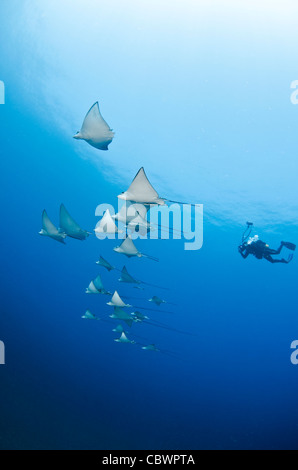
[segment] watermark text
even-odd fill
[[[298,365],[298,340],[294,341],[293,341],[291,345],[291,349],[294,350],[294,351],[291,356],[291,363],[294,365]]]
[[[138,238],[161,240],[185,240],[184,247],[185,251],[191,251],[200,250],[203,245],[203,205],[196,205],[180,204],[174,203],[170,205],[145,205],[138,203],[125,203],[119,202],[117,210],[110,204],[100,204],[97,208],[95,213],[96,217],[101,217],[95,228],[95,233],[98,239],[124,239],[128,236],[134,240]]]
[[[0,80],[0,105],[4,105],[5,103],[5,86],[4,82]]]
[[[296,80],[291,83],[291,89],[293,89],[294,90],[291,95],[291,102],[293,105],[297,105],[298,103],[298,80]]]
[[[5,365],[5,346],[3,341],[0,341],[0,365]]]

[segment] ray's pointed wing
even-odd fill
[[[115,223],[111,215],[109,210],[107,210],[101,220],[97,225],[95,231],[96,233],[101,234],[114,234],[119,232],[122,233],[118,228]]]
[[[134,179],[127,192],[133,196],[135,195],[138,199],[136,200],[143,199],[143,202],[149,202],[159,197],[158,194],[149,181],[145,172],[144,168],[142,167],[137,174]]]
[[[87,114],[85,118],[81,129],[81,133],[85,139],[87,137],[91,138],[99,133],[105,136],[109,136],[112,131],[110,127],[101,115],[98,102],[96,102],[90,109]]]
[[[122,332],[121,337],[117,340],[116,341],[116,342],[125,343],[131,343],[131,342],[127,337],[125,333],[126,332]]]
[[[69,237],[80,240],[86,240],[87,237],[88,239],[89,233],[86,231],[82,230],[75,220],[74,220],[66,209],[64,205],[65,204],[61,204],[60,211],[60,229],[62,229]]]
[[[45,209],[42,214],[42,231],[39,233],[42,235],[47,236],[63,244],[65,244],[64,239],[66,238],[66,234],[58,230],[49,218],[47,213]]]
[[[144,218],[140,215],[139,214],[131,220],[128,225],[129,228],[138,226],[143,227],[147,229],[153,229],[153,226],[151,227],[150,223]]]
[[[115,135],[112,131],[109,126],[103,118],[100,112],[98,102],[96,102],[91,108],[88,112],[85,118],[80,132],[79,132],[73,137],[76,139],[82,139],[89,143],[92,146],[100,150],[107,151],[109,145],[112,141]]]
[[[111,318],[124,321],[129,327],[131,327],[134,321],[134,320],[131,315],[127,313],[120,307],[116,307],[114,308],[114,312],[111,316]]]
[[[117,220],[125,225],[127,225],[131,223],[135,218],[139,216],[142,220],[146,220],[146,218],[147,214],[150,209],[150,206],[139,203],[132,203],[128,201],[126,201],[126,203],[122,206],[120,210],[114,217]]]
[[[117,291],[116,291],[113,296],[111,302],[112,300],[112,303],[116,304],[123,303],[125,305],[121,298],[120,297]]]
[[[46,210],[44,210],[42,216],[42,222],[43,230],[49,235],[56,235],[59,233],[58,230],[49,218],[47,213]]]
[[[112,301],[107,304],[110,305],[118,307],[127,307],[128,305],[124,303],[117,291],[116,290],[111,300]]]
[[[97,276],[97,277],[93,282],[96,289],[100,292],[105,290],[100,276]]]
[[[122,334],[124,331],[124,329],[122,325],[118,325],[117,327],[113,329],[113,332]]]
[[[129,256],[137,256],[139,255],[139,251],[137,249],[135,245],[130,237],[127,237],[120,246],[121,251],[125,254]]]
[[[131,216],[128,212],[131,206],[124,204],[121,208],[119,212],[114,216],[115,220],[116,220],[126,225],[135,217],[135,213],[134,212]]]
[[[115,267],[114,267],[107,261],[101,256],[100,257],[100,258],[98,262],[96,264],[101,266],[107,269],[109,272],[115,269]]]
[[[97,276],[97,277],[93,282],[93,283],[95,287],[98,291],[100,294],[105,295],[112,295],[111,292],[109,292],[105,289],[101,279],[101,276]]]
[[[131,276],[128,272],[127,268],[124,266],[122,271],[121,274],[121,278],[119,280],[120,282],[134,284],[140,284],[140,281],[138,281]]]
[[[133,233],[137,232],[140,235],[145,237],[149,232],[156,231],[156,228],[140,215],[138,215],[128,223],[127,228]]]
[[[100,294],[100,293],[97,289],[94,283],[94,281],[91,281],[91,282],[88,287],[86,291],[87,294]]]
[[[139,252],[136,247],[129,235],[122,243],[119,247],[114,247],[114,251],[120,254],[126,255],[128,257],[136,257],[140,258],[144,257],[152,260],[157,262],[160,260],[159,259],[147,254]]]
[[[124,199],[129,201],[146,204],[160,204],[164,205],[165,204],[164,200],[160,199],[158,194],[149,181],[145,172],[144,168],[141,168],[134,179],[132,183],[126,192],[119,196],[120,199]]]
[[[82,316],[82,319],[93,320],[99,320],[98,317],[97,317],[93,314],[92,314],[90,310],[87,310],[84,316]]]

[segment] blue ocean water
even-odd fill
[[[261,238],[277,248],[281,240],[297,242],[297,176],[296,137],[298,110],[290,101],[290,83],[298,77],[297,64],[294,60],[297,37],[292,2],[277,2],[268,14],[268,3],[246,2],[237,8],[232,0],[223,8],[219,2],[178,1],[174,4],[128,0],[125,7],[115,0],[106,5],[92,1],[74,3],[64,0],[60,9],[56,0],[29,1],[1,0],[0,78],[5,84],[6,104],[0,106],[1,135],[0,155],[2,246],[0,338],[6,345],[6,365],[0,367],[0,449],[296,449],[298,419],[297,396],[297,368],[291,364],[291,342],[298,338],[296,285],[297,259],[287,266],[239,257],[237,249],[247,219],[252,219]],[[39,236],[43,208],[57,225],[59,208],[62,201],[82,227],[92,231],[98,221],[94,211],[101,202],[116,204],[116,196],[125,190],[142,165],[162,195],[204,204],[204,247],[197,252],[185,251],[183,241],[138,241],[140,249],[160,258],[159,265],[147,259],[126,261],[112,251],[116,241],[98,241],[94,236],[82,243],[68,239],[66,247]],[[100,254],[120,268],[125,263],[134,277],[169,287],[170,291],[124,289],[133,296],[159,295],[178,305],[166,307],[174,313],[149,313],[152,318],[194,335],[188,336],[147,325],[133,325],[133,331],[178,357],[149,353],[136,346],[116,344],[109,323],[85,322],[80,318],[89,307],[97,315],[109,313],[105,298],[91,298],[83,294],[90,281],[100,273],[108,290],[119,289],[118,274],[101,271],[95,264]],[[102,153],[72,139],[89,107],[96,101],[117,135],[108,152]]]

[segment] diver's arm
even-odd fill
[[[238,250],[240,254],[243,258],[244,259],[245,259],[249,256],[249,252],[248,251],[244,249],[244,250],[239,247]]]

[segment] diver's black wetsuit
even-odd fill
[[[252,242],[250,245],[246,242],[239,246],[239,252],[245,260],[249,255],[253,255],[258,259],[265,259],[271,263],[281,263],[288,264],[294,256],[290,255],[288,260],[282,259],[273,259],[271,255],[279,255],[286,243],[282,242],[278,250],[270,249],[268,245],[260,240]]]

